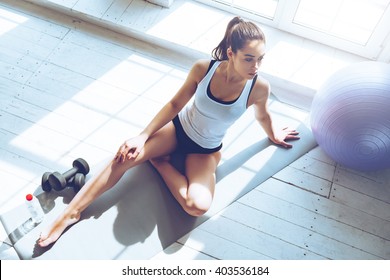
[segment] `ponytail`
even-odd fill
[[[265,42],[265,38],[264,34],[258,26],[251,22],[244,21],[241,17],[234,17],[228,24],[226,29],[225,34],[222,40],[217,47],[213,49],[212,54],[213,58],[220,61],[224,60],[228,60],[227,49],[230,47],[234,53],[238,50],[244,47],[247,41],[254,40],[260,40]]]

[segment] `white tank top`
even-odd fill
[[[246,111],[248,98],[254,83],[255,79],[247,81],[243,90],[238,98],[231,102],[226,102],[218,100],[213,96],[210,90],[210,82],[221,61],[215,61],[205,76],[199,84],[196,90],[193,103],[187,105],[179,114],[179,118],[185,132],[192,140],[202,147],[210,149],[217,147],[221,144],[228,128]]]

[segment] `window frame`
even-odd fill
[[[349,41],[331,34],[294,23],[293,21],[297,10],[299,6],[300,0],[279,0],[275,13],[274,18],[269,18],[253,13],[218,2],[218,0],[195,0],[197,1],[243,17],[293,34],[302,37],[351,53],[373,60],[377,60],[386,62],[390,62],[390,53],[386,52],[390,47],[390,23],[390,3],[387,7],[382,17],[365,45],[362,45],[355,42]]]

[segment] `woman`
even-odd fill
[[[259,67],[265,54],[265,38],[263,32],[254,24],[235,17],[228,24],[224,38],[213,51],[214,61],[197,61],[190,71],[186,80],[175,96],[167,103],[138,136],[127,140],[121,145],[115,156],[99,174],[87,182],[61,215],[56,219],[47,232],[42,234],[38,243],[43,247],[55,242],[66,228],[79,220],[82,211],[104,192],[114,186],[128,169],[149,160],[161,175],[172,194],[187,213],[193,216],[203,215],[210,207],[213,199],[215,184],[215,172],[221,157],[222,139],[228,127],[243,114],[249,106],[254,106],[255,116],[272,142],[287,148],[293,147],[285,141],[299,138],[295,130],[289,131],[285,129],[276,133],[273,127],[271,117],[267,108],[267,101],[270,91],[270,87],[267,81],[257,75]],[[169,155],[175,151],[185,154],[185,171],[183,175],[171,165]],[[194,103],[187,104],[195,94]]]

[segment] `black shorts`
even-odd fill
[[[176,133],[177,143],[178,141],[177,148],[177,152],[185,154],[210,154],[219,151],[222,147],[222,142],[218,147],[209,149],[210,148],[203,148],[188,137],[183,128],[178,116],[177,116],[173,119],[173,123],[175,127]]]

